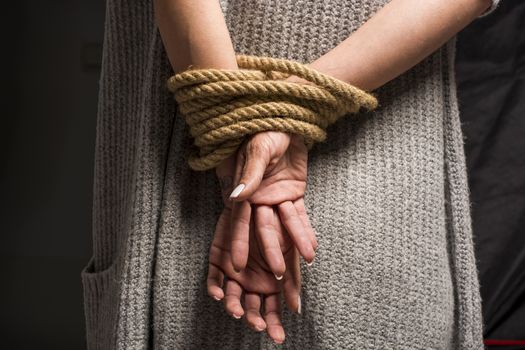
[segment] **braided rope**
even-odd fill
[[[199,152],[191,155],[189,161],[190,167],[195,170],[207,170],[213,168],[236,151],[246,136],[263,131],[278,131],[302,134],[309,149],[316,142],[323,142],[326,138],[325,129],[344,115],[358,112],[361,107],[367,110],[374,110],[378,104],[376,97],[371,94],[356,87],[321,73],[303,64],[285,59],[240,55],[236,55],[239,70],[203,69],[190,69],[170,77],[167,85],[178,103],[180,113],[189,127]],[[302,84],[282,81],[292,75],[308,80],[309,84]]]

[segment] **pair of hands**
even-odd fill
[[[243,317],[249,327],[258,332],[266,330],[269,336],[277,343],[283,343],[285,334],[281,321],[280,299],[281,291],[289,308],[297,313],[301,313],[301,287],[300,254],[310,265],[314,259],[317,241],[304,206],[304,197],[306,186],[308,152],[301,135],[269,131],[256,134],[243,143],[237,153],[224,161],[215,170],[221,184],[224,208],[217,223],[213,241],[209,253],[209,266],[207,282],[208,294],[217,300],[223,300],[226,311],[235,318]]]

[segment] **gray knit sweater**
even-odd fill
[[[318,235],[319,245],[315,265],[303,268],[303,314],[298,316],[285,311],[282,318],[287,335],[283,348],[322,349],[482,349],[482,326],[479,289],[472,240],[466,172],[454,77],[455,38],[405,73],[375,91],[381,104],[377,110],[342,119],[328,131],[328,142],[316,145],[310,153],[308,184],[306,197],[307,209]],[[270,349],[277,347],[263,334],[257,334],[225,313],[222,306],[206,295],[207,255],[215,224],[222,207],[219,188],[213,172],[192,172],[185,161],[191,142],[182,119],[176,115],[176,104],[164,85],[171,72],[154,20],[151,1],[108,0],[97,130],[93,217],[94,255],[82,273],[89,349]],[[389,1],[385,0],[229,0],[221,3],[237,53],[287,58],[310,63],[342,41]]]

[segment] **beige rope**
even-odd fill
[[[316,142],[324,141],[326,137],[325,128],[345,115],[358,112],[361,107],[367,110],[374,110],[378,104],[376,97],[371,94],[356,87],[321,73],[301,63],[283,59],[242,55],[237,55],[238,70],[204,69],[190,69],[172,76],[168,81],[168,87],[178,103],[180,113],[189,127],[199,152],[190,156],[189,163],[193,170],[206,170],[211,169],[235,152],[245,137],[259,132],[273,130],[303,135],[309,149]],[[291,75],[306,79],[310,84],[304,84],[282,81]]]

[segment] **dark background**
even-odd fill
[[[2,97],[0,194],[1,211],[0,262],[2,269],[0,288],[1,349],[12,350],[24,349],[80,350],[85,348],[80,272],[91,255],[91,218],[93,165],[98,87],[102,41],[104,28],[105,0],[17,0],[4,3],[2,10],[2,80],[0,84]]]
[[[2,94],[0,191],[2,225],[0,251],[2,281],[0,289],[2,349],[85,349],[80,272],[91,255],[91,215],[93,162],[99,73],[104,25],[105,0],[22,0],[5,3],[2,13]],[[495,13],[474,22],[459,34],[457,61],[458,94],[465,135],[473,205],[473,215],[478,264],[480,270],[487,339],[525,339],[525,82],[525,0],[504,0]]]
[[[464,134],[471,193],[473,224],[483,303],[486,339],[522,339],[524,346],[520,347],[525,350],[525,0],[502,0],[496,12],[474,22],[460,33],[456,61],[458,97]]]

